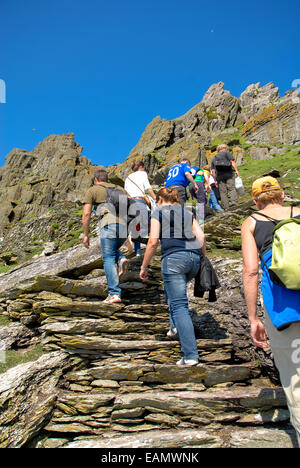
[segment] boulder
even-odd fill
[[[30,329],[21,324],[17,323],[12,325],[0,327],[0,350],[7,350],[11,349],[15,347],[21,348],[30,344],[32,339],[35,335]]]
[[[272,157],[269,152],[269,149],[266,147],[254,147],[254,146],[250,148],[249,152],[251,159],[258,160],[263,160],[272,159]]]
[[[44,355],[35,362],[30,362],[16,366],[5,373],[1,375],[0,390],[0,446],[3,448],[20,448],[30,441],[34,436],[38,435],[42,428],[46,425],[50,418],[57,398],[57,391],[56,387],[64,369],[68,367],[69,357],[65,354],[57,352]]]
[[[78,245],[67,250],[51,256],[44,256],[25,263],[7,273],[0,275],[0,297],[9,295],[16,297],[25,289],[29,289],[34,282],[36,276],[45,274],[50,275],[62,275],[66,274],[71,275],[78,276],[95,268],[103,266],[98,239],[93,239],[90,248],[86,249],[83,245]]]

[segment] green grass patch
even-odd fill
[[[0,326],[6,326],[11,324],[12,323],[9,318],[10,317],[8,317],[4,315],[0,315]]]
[[[242,259],[242,255],[240,250],[235,250],[219,248],[210,248],[208,245],[206,254],[209,259],[212,260],[219,257],[223,258]]]
[[[251,187],[254,180],[273,170],[278,170],[281,176],[279,180],[281,185],[289,196],[300,199],[300,151],[290,151],[282,155],[275,155],[272,159],[264,160],[252,160],[248,155],[246,158],[247,162],[239,167],[239,170],[245,186],[248,198],[251,193]],[[287,187],[290,183],[292,186],[284,188],[285,184]]]
[[[15,265],[0,265],[0,274],[6,273],[6,272],[15,267],[17,266]]]
[[[0,373],[4,373],[9,369],[18,365],[26,363],[26,362],[35,361],[39,358],[45,353],[42,348],[43,347],[39,344],[27,350],[9,350],[5,352],[4,356],[5,362],[1,363],[0,361]]]
[[[79,209],[76,209],[72,210],[72,215],[77,216],[82,216],[83,212],[83,208]]]

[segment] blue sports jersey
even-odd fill
[[[165,186],[166,188],[173,185],[180,185],[185,187],[189,184],[189,180],[186,178],[185,173],[187,172],[191,173],[191,169],[189,165],[184,163],[178,163],[170,169],[166,179]]]
[[[192,167],[191,168],[191,172],[193,177],[195,177],[196,173],[200,170],[200,167],[194,166]]]

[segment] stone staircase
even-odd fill
[[[159,257],[152,264],[150,283],[141,283],[138,277],[139,263],[136,259],[132,261],[130,270],[122,285],[124,292],[124,304],[106,305],[101,302],[106,293],[103,271],[98,269],[76,278],[45,276],[37,277],[27,290],[7,303],[7,312],[16,320],[34,322],[41,335],[43,350],[52,354],[61,353],[62,360],[71,362],[69,366],[64,368],[56,390],[56,399],[51,415],[31,445],[35,447],[97,448],[222,447],[296,447],[296,437],[290,423],[283,390],[268,379],[260,362],[256,358],[242,359],[235,345],[236,338],[226,326],[236,315],[240,314],[239,301],[235,299],[237,309],[226,323],[222,300],[217,306],[222,308],[222,323],[216,323],[216,334],[212,329],[212,320],[206,331],[201,328],[201,318],[208,313],[206,299],[192,299],[194,321],[200,358],[200,365],[190,368],[175,366],[181,355],[179,341],[166,336],[169,326],[169,312],[163,298]],[[225,289],[230,290],[228,279]]]

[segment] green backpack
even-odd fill
[[[291,207],[291,213],[290,217],[281,221],[276,220],[262,213],[255,213],[267,218],[275,224],[273,233],[272,256],[272,263],[268,270],[272,281],[276,284],[278,284],[292,290],[300,290],[300,219],[293,218],[293,207]],[[261,257],[266,267],[266,265],[261,255]]]

